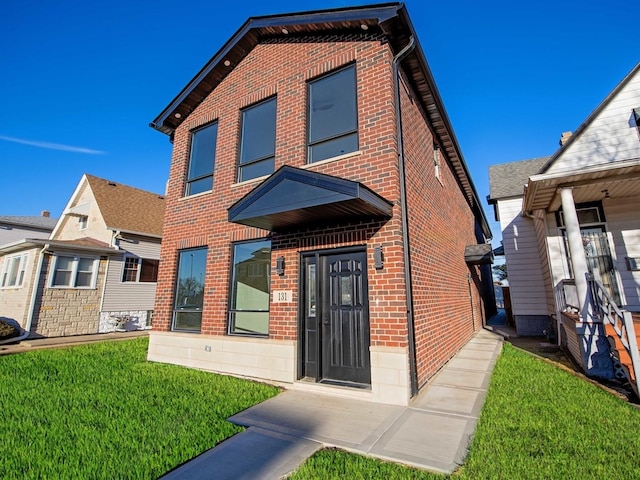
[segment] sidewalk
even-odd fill
[[[290,390],[231,417],[229,421],[249,428],[163,476],[163,480],[246,479],[277,479],[292,471],[317,450],[326,447],[335,447],[428,470],[450,473],[463,463],[485,399],[492,372],[502,347],[502,337],[481,329],[436,376],[433,380],[407,407],[380,404],[326,395]]]
[[[35,338],[27,339],[15,344],[8,343],[0,345],[0,355],[18,353],[48,348],[58,348],[103,341],[112,341],[125,340],[137,337],[150,335],[148,330],[139,330],[135,331],[78,335],[63,337]]]

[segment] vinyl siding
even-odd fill
[[[155,259],[160,259],[160,239],[147,239],[130,235],[123,235],[127,241],[120,241],[120,247],[123,251],[123,256],[115,256],[110,259],[107,271],[107,277],[102,307],[102,311],[152,310],[153,310],[156,287],[156,283],[148,283],[122,282],[124,259],[126,254],[142,258]]]
[[[550,266],[550,259],[547,242],[546,213],[542,210],[537,210],[535,214],[534,226],[536,234],[536,240],[538,247],[540,266],[545,289],[547,313],[550,315],[554,314],[556,311],[555,301],[553,296],[552,277]]]
[[[630,271],[627,266],[626,257],[640,258],[640,221],[638,214],[639,199],[635,197],[605,201],[604,203],[605,215],[612,240],[612,245],[615,267],[619,275],[619,280],[622,284],[623,296],[629,309],[635,311],[640,311],[640,271]]]
[[[51,231],[44,231],[37,229],[33,229],[25,227],[4,224],[0,224],[0,245],[2,245],[14,242],[28,238],[31,239],[45,239],[49,237]]]
[[[521,216],[522,198],[517,198],[497,201],[501,223],[512,305],[514,315],[547,315],[547,296],[536,235],[533,219]]]
[[[548,173],[565,172],[575,170],[588,166],[604,165],[631,159],[640,158],[640,143],[638,137],[637,128],[633,125],[632,114],[632,109],[640,107],[640,73],[636,73],[635,77],[614,97],[598,116],[580,136],[567,149],[553,166],[549,169]]]

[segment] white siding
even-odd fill
[[[640,221],[639,210],[640,200],[636,197],[604,201],[604,207],[608,230],[612,238],[615,267],[619,275],[619,280],[622,284],[623,296],[629,309],[635,311],[640,311],[640,271],[632,271],[628,269],[626,258],[631,257],[640,258]]]
[[[609,103],[582,134],[582,135],[573,142],[549,170],[548,173],[564,172],[577,170],[586,166],[603,165],[633,159],[640,158],[640,144],[637,130],[632,118],[632,109],[640,107],[640,72],[634,76],[626,85]]]
[[[553,294],[552,279],[552,275],[550,267],[550,263],[549,250],[547,244],[546,213],[542,210],[537,210],[535,214],[534,226],[536,234],[536,240],[538,247],[540,262],[540,266],[545,288],[547,313],[552,316],[556,311],[555,300]]]
[[[160,259],[160,240],[137,237],[130,235],[125,235],[126,241],[120,241],[120,247],[123,251],[123,255],[111,257],[107,270],[107,278],[101,311],[154,310],[156,283],[150,283],[122,282],[124,255],[128,253],[137,257],[152,259]]]
[[[522,198],[498,201],[499,217],[500,217],[511,298],[514,315],[547,315],[547,296],[541,263],[540,253],[536,239],[536,233],[533,220],[520,215],[522,204]]]
[[[45,239],[49,237],[51,231],[44,231],[37,229],[32,229],[27,227],[2,224],[0,227],[0,245],[2,245],[14,242],[28,238],[32,239]]]

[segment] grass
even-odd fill
[[[640,411],[597,387],[577,377],[511,346],[506,344],[494,371],[488,396],[465,465],[449,478],[456,479],[602,479],[640,479]],[[306,479],[443,479],[447,476],[417,470],[335,450],[324,450],[311,457],[290,479]]]
[[[0,357],[0,479],[18,478],[147,479],[156,478],[242,429],[226,421],[229,416],[277,394],[276,388],[239,379],[168,365],[145,362],[148,339],[140,338],[134,340],[102,343],[55,350],[43,350]]]

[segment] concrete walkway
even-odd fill
[[[326,447],[337,447],[350,451],[429,470],[450,473],[463,463],[485,399],[492,372],[502,347],[502,337],[481,329],[436,376],[433,380],[407,407],[379,404],[327,395],[290,390],[233,416],[229,420],[247,429],[165,475],[163,480],[246,479],[278,479],[295,469],[317,450]]]

